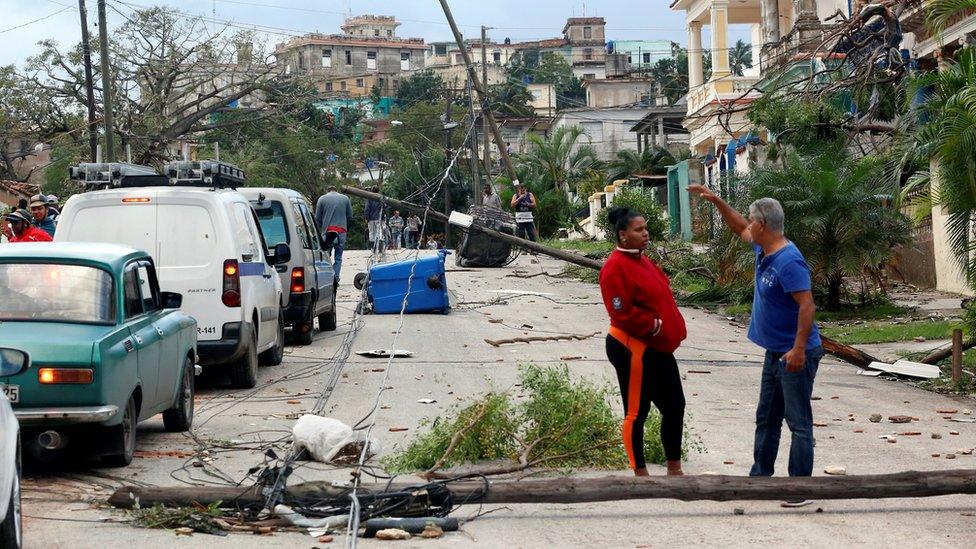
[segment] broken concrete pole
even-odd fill
[[[755,477],[712,475],[673,477],[661,476],[649,477],[615,476],[596,478],[562,478],[516,481],[489,481],[486,494],[484,481],[457,481],[447,485],[457,501],[468,501],[474,504],[556,503],[565,504],[645,499],[674,499],[684,501],[710,500],[715,501],[817,499],[869,499],[940,496],[954,494],[976,494],[976,469],[923,472],[911,471],[892,474],[813,477]],[[267,498],[260,487],[150,487],[120,487],[107,501],[115,507],[131,508],[137,500],[143,508],[157,504],[178,507],[194,504],[209,505],[220,501],[224,507],[264,504]],[[328,482],[309,482],[286,488],[283,503],[335,500],[347,501],[348,488],[334,486]],[[396,483],[389,485],[382,483],[367,487],[372,491],[402,491],[416,488],[415,484]]]

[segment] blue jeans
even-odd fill
[[[754,462],[749,476],[772,476],[779,447],[782,425],[784,418],[791,432],[791,441],[788,471],[790,476],[811,476],[813,468],[814,445],[811,397],[815,378],[820,361],[824,353],[822,347],[806,350],[806,366],[798,372],[787,372],[782,357],[785,353],[767,351],[761,379],[760,396],[756,414],[756,426],[754,448]]]
[[[342,262],[343,251],[347,240],[347,233],[339,233],[333,241],[330,248],[326,252],[332,255],[334,275],[336,281],[339,281]]]

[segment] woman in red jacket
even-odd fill
[[[606,345],[608,358],[615,368],[622,392],[625,415],[622,430],[624,444],[632,468],[637,476],[648,476],[644,455],[644,425],[652,402],[662,415],[661,436],[666,456],[668,475],[681,475],[681,447],[685,401],[679,371],[673,353],[687,335],[685,323],[672,294],[669,280],[663,271],[643,254],[650,242],[645,219],[630,208],[613,208],[609,213],[609,219],[616,232],[617,247],[606,262],[600,273],[600,285],[604,302],[610,317],[610,327]]]

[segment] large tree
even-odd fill
[[[396,95],[397,102],[401,108],[408,108],[412,105],[423,101],[430,102],[440,101],[443,97],[444,82],[442,77],[430,70],[424,70],[400,81]]]
[[[218,128],[224,124],[241,122],[215,118],[218,113],[232,110],[247,111],[251,118],[273,117],[293,99],[278,92],[278,103],[264,100],[267,94],[278,90],[293,78],[286,78],[248,33],[213,32],[200,20],[162,6],[126,13],[126,22],[113,32],[110,40],[115,126],[115,140],[132,148],[134,160],[145,164],[168,159],[167,146],[188,135]],[[86,102],[80,46],[61,47],[55,40],[41,41],[42,52],[28,60],[22,78],[37,90],[78,112]],[[99,64],[94,64],[94,83],[97,108],[103,105]]]

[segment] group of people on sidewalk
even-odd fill
[[[752,246],[755,254],[755,288],[748,339],[766,350],[755,423],[752,476],[773,476],[784,418],[792,434],[788,468],[789,476],[812,476],[814,445],[811,398],[815,377],[824,352],[814,319],[816,310],[811,289],[810,269],[799,249],[784,236],[784,214],[781,204],[773,198],[761,198],[750,205],[748,219],[703,185],[691,185],[688,190],[716,206],[728,228]],[[611,320],[605,350],[618,376],[625,412],[622,434],[630,465],[637,476],[648,476],[644,454],[644,426],[652,403],[661,412],[661,437],[666,456],[668,475],[682,475],[681,453],[685,403],[680,375],[674,353],[687,336],[686,325],[674,298],[667,275],[644,254],[650,243],[645,218],[629,208],[612,208],[608,217],[616,232],[617,247],[600,272],[601,295]],[[783,506],[804,506],[808,501],[786,501]]]
[[[0,224],[0,233],[5,241],[12,243],[27,242],[52,242],[56,231],[57,221],[60,213],[57,204],[57,197],[39,194],[32,196],[30,200],[22,199],[15,210],[7,214]]]

